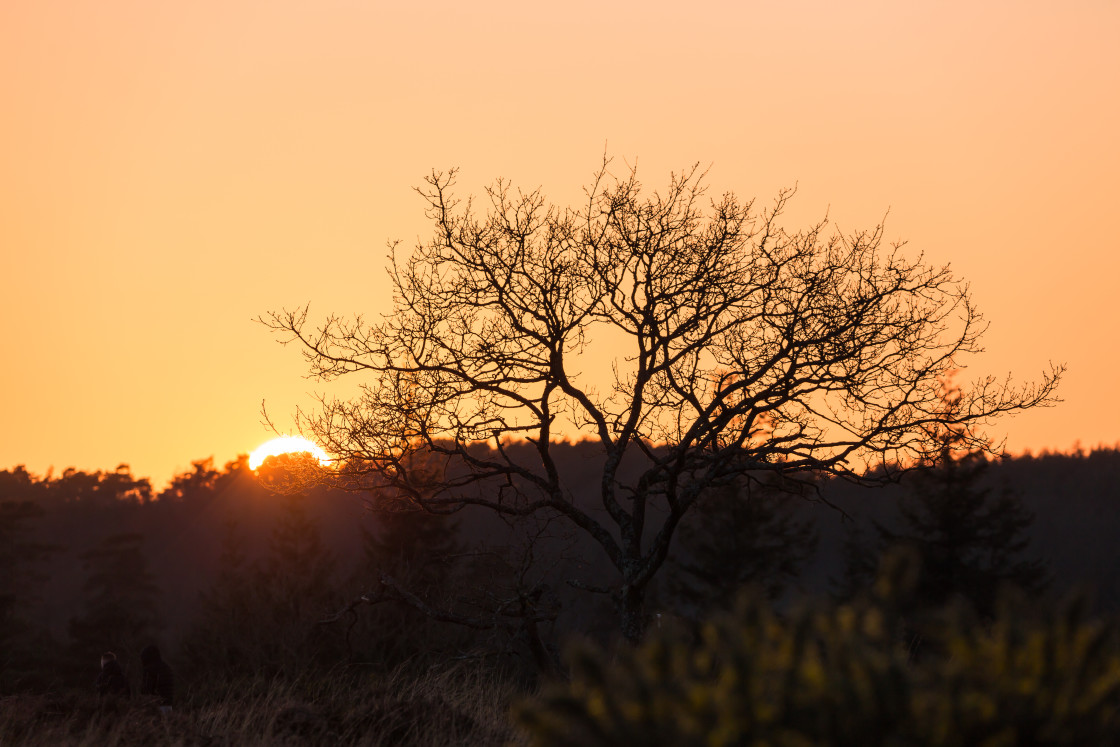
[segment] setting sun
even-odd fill
[[[253,451],[249,458],[249,467],[254,470],[258,469],[267,457],[285,454],[298,454],[307,453],[317,459],[322,466],[330,466],[330,459],[323,449],[313,442],[301,436],[291,436],[285,435],[273,439],[263,444]]]

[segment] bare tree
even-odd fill
[[[392,244],[389,269],[396,307],[378,324],[332,316],[320,323],[308,322],[308,308],[270,313],[261,319],[286,341],[300,344],[313,376],[325,381],[352,374],[364,377],[356,399],[321,397],[317,409],[296,413],[299,427],[340,458],[338,477],[356,487],[382,483],[431,512],[450,512],[476,505],[508,517],[559,519],[600,546],[618,575],[602,588],[616,600],[622,633],[633,641],[642,635],[645,591],[667,556],[674,531],[705,490],[752,477],[836,475],[866,483],[888,482],[935,450],[946,416],[938,396],[938,377],[977,351],[985,325],[964,285],[945,267],[931,267],[884,240],[882,227],[844,236],[822,222],[798,233],[786,232],[777,222],[792,193],[784,190],[766,210],[731,195],[706,199],[703,174],[695,168],[672,177],[666,191],[644,193],[634,170],[615,178],[606,160],[575,209],[550,205],[539,190],[525,193],[500,180],[487,190],[488,209],[454,199],[455,172],[434,172],[420,189],[435,235],[405,257]],[[1039,383],[1022,386],[986,377],[963,392],[953,422],[967,425],[972,445],[990,448],[980,429],[998,415],[1052,403],[1062,368],[1052,366]],[[595,495],[572,493],[555,459],[554,440],[562,434],[594,438],[605,454]],[[584,354],[606,339],[614,352],[612,376],[602,392],[584,369],[604,365]],[[443,480],[436,486],[414,482],[412,463],[428,476],[431,458],[444,459]],[[623,456],[641,466],[627,474]],[[515,441],[529,442],[531,449],[511,449]]]

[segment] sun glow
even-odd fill
[[[313,442],[301,436],[293,436],[285,435],[273,439],[263,444],[251,453],[249,460],[249,467],[254,470],[258,469],[267,457],[285,454],[308,454],[317,460],[321,466],[330,466],[331,460],[323,449]]]

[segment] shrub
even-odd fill
[[[1120,745],[1120,650],[1113,624],[1085,617],[1086,604],[1071,601],[1052,614],[1028,615],[1022,602],[1005,601],[986,626],[960,608],[945,609],[920,660],[911,657],[901,632],[908,629],[888,597],[867,598],[844,605],[810,603],[781,616],[758,593],[741,600],[734,613],[713,618],[693,638],[679,631],[656,633],[638,647],[620,649],[612,658],[600,649],[581,644],[570,651],[571,681],[553,684],[518,709],[518,719],[541,747],[635,744],[684,746],[759,745]]]

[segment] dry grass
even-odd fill
[[[174,712],[163,717],[154,705],[139,701],[100,701],[92,694],[81,692],[0,698],[0,745],[56,745],[112,747],[116,745],[357,745],[373,747],[381,745],[522,745],[525,740],[511,723],[508,705],[522,694],[516,687],[492,675],[458,668],[415,675],[403,671],[379,676],[350,673],[297,680],[251,680],[215,684],[185,692]]]

